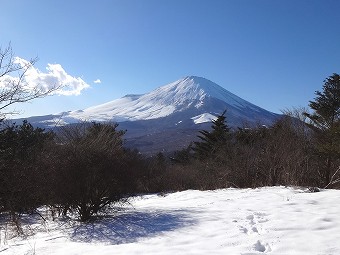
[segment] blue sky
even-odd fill
[[[19,104],[14,107],[22,112],[21,117],[81,109],[116,99],[127,94],[139,94],[147,92],[188,75],[202,76],[215,82],[235,94],[263,108],[278,113],[283,109],[308,105],[308,101],[314,99],[314,91],[322,89],[323,80],[332,74],[340,72],[340,35],[339,31],[340,19],[340,1],[336,0],[157,0],[120,0],[76,1],[62,0],[56,1],[34,0],[27,1],[17,0],[2,0],[0,20],[0,45],[5,46],[10,42],[16,55],[25,60],[36,56],[40,59],[35,66],[42,73],[48,72],[45,67],[60,67],[73,79],[80,79],[90,87],[81,90],[79,95],[58,95],[36,100],[28,104]],[[98,78],[102,83],[94,83]]]

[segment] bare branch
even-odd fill
[[[337,177],[337,179],[335,179],[338,174],[340,174],[340,165],[338,168],[334,173],[331,178],[329,183],[324,187],[325,189],[329,187],[331,185],[333,185],[339,182],[340,182],[340,176]]]
[[[5,111],[3,110],[14,104],[19,103],[27,102],[37,98],[40,98],[48,96],[62,87],[62,85],[56,85],[51,87],[47,89],[42,87],[38,84],[28,84],[26,81],[27,72],[32,68],[37,61],[37,58],[31,59],[24,63],[17,63],[10,43],[6,48],[0,48],[0,116],[3,117],[17,113],[14,111]]]

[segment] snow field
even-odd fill
[[[299,255],[340,254],[340,190],[326,190],[315,193],[308,193],[304,188],[266,187],[258,189],[230,189],[211,191],[197,191],[191,190],[163,195],[147,195],[134,198],[131,203],[116,215],[104,216],[92,223],[82,224],[78,222],[63,220],[48,223],[41,231],[25,240],[14,238],[1,243],[0,254],[7,254],[111,254],[170,254],[238,254],[242,255],[265,254]]]

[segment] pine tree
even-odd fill
[[[311,120],[310,127],[315,131],[316,139],[316,151],[319,157],[325,160],[323,172],[321,170],[321,176],[324,180],[325,185],[329,183],[335,167],[334,162],[340,158],[340,75],[335,73],[326,79],[323,86],[323,91],[315,91],[316,97],[309,105],[314,112],[312,114],[306,113],[304,114]]]
[[[213,155],[221,148],[227,145],[231,138],[230,129],[226,123],[226,115],[225,117],[226,110],[222,114],[217,117],[217,119],[212,121],[211,131],[203,130],[198,132],[202,135],[198,135],[198,137],[201,141],[199,142],[195,142],[193,149],[196,157],[202,159],[207,158]]]
[[[340,116],[340,75],[335,73],[324,81],[323,90],[322,92],[318,91],[314,92],[317,96],[314,101],[310,101],[309,107],[314,110],[314,114],[305,114],[312,122],[314,126],[318,129],[323,130],[327,130],[331,129],[339,122]]]

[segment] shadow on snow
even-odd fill
[[[136,242],[139,239],[152,237],[160,234],[164,232],[177,230],[192,225],[196,222],[190,217],[190,211],[178,210],[173,211],[160,211],[144,212],[132,211],[116,216],[104,216],[98,217],[94,220],[88,223],[81,223],[66,230],[71,240],[79,242],[106,242],[109,244],[116,244]]]

